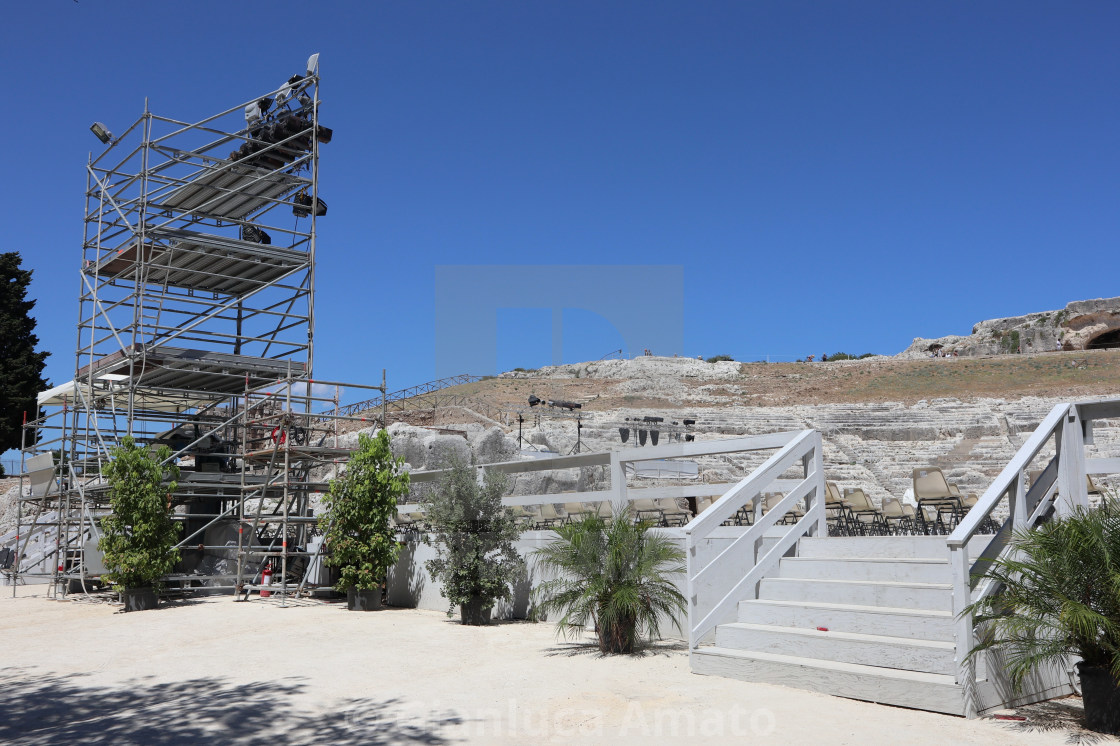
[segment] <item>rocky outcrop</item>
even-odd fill
[[[971,334],[967,336],[951,335],[932,339],[916,338],[908,348],[896,357],[917,358],[943,354],[965,356],[1009,354],[1056,351],[1060,347],[1064,350],[1082,350],[1100,346],[1120,346],[1120,297],[1070,302],[1063,310],[1032,313],[1028,315],[982,321],[974,326]]]

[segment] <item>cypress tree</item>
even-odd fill
[[[34,333],[36,321],[30,314],[36,302],[25,297],[32,277],[32,271],[21,269],[21,255],[17,252],[0,253],[0,451],[19,448],[21,443],[21,431],[24,411],[30,420],[39,414],[35,396],[49,386],[42,375],[49,352],[37,352],[38,338]]]

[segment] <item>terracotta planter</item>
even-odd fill
[[[1113,679],[1108,669],[1103,667],[1088,667],[1078,662],[1078,671],[1080,676],[1085,715],[1085,724],[1088,729],[1098,732],[1112,734],[1120,734],[1120,683]]]
[[[383,609],[381,598],[381,589],[357,590],[352,588],[347,590],[347,606],[350,611],[371,611]]]
[[[480,597],[474,597],[460,606],[461,620],[464,625],[476,626],[489,625],[492,611],[492,603]]]
[[[144,588],[136,588],[124,589],[121,593],[124,604],[124,608],[125,612],[148,610],[157,608],[158,602],[158,597],[154,589],[150,587]]]

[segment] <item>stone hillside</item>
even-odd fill
[[[934,339],[917,338],[899,357],[912,358],[929,356],[933,354],[953,354],[967,356],[1048,352],[1060,349],[1067,351],[1120,347],[1120,297],[1070,302],[1063,310],[1033,313],[1023,316],[982,321],[974,326],[969,336],[947,336]]]

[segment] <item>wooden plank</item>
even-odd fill
[[[957,715],[964,714],[962,690],[948,676],[883,668],[762,653],[748,653],[720,648],[701,648],[690,653],[690,666],[694,673],[723,676],[747,681],[769,683],[867,701]]]

